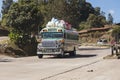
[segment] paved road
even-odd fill
[[[4,40],[9,39],[8,36],[0,36],[0,40]]]
[[[110,54],[110,49],[100,49],[98,50],[87,50],[77,51],[77,56],[72,58],[71,58],[67,55],[63,58],[59,58],[51,56],[44,56],[43,59],[38,59],[38,57],[36,56],[32,57],[14,58],[4,56],[0,56],[0,80],[120,80],[120,75],[119,77],[120,72],[119,67],[120,69],[120,61],[118,60],[113,59],[109,60],[104,60],[103,57],[109,54]]]

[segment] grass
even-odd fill
[[[119,56],[115,55],[108,55],[104,57],[102,58],[104,59],[119,59]]]

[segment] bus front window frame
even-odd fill
[[[56,38],[64,38],[64,36],[63,32],[43,32],[42,31],[41,36],[43,39]],[[59,34],[61,35],[58,35]]]

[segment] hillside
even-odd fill
[[[111,41],[112,38],[111,33],[112,27],[107,25],[103,26],[105,27],[99,28],[94,28],[83,30],[82,30],[78,32],[80,37],[80,40],[83,44],[85,42],[92,43],[96,43],[99,39],[103,39],[103,38],[108,40],[108,42]]]

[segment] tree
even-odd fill
[[[48,19],[44,22],[47,22],[53,17],[60,19],[62,19],[72,24],[73,27],[78,28],[80,22],[83,21],[84,21],[88,18],[89,14],[89,13],[93,13],[94,11],[94,9],[90,3],[88,3],[84,0],[48,0],[47,3],[47,5],[44,5],[44,6],[46,10],[44,10],[48,13],[45,15],[45,19]]]
[[[70,23],[71,23],[74,28],[78,28],[79,23],[81,19],[80,17],[81,15],[80,11],[80,7],[79,4],[80,6],[80,1],[78,0],[71,0],[69,4],[68,2],[67,5],[65,15],[63,19],[69,22]],[[81,4],[83,4],[82,1]]]
[[[86,2],[85,1],[82,5],[80,4],[81,5],[79,9],[80,13],[80,18],[79,16],[80,22],[82,21],[86,21],[89,16],[89,14],[94,14],[94,9],[90,3]]]
[[[106,24],[106,18],[103,16],[100,15],[98,16],[94,14],[89,14],[89,17],[88,17],[86,22],[84,22],[84,25],[83,22],[82,23],[81,22],[79,26],[80,28],[79,29],[101,28],[100,27],[103,27]],[[84,26],[84,28],[83,27]],[[81,25],[82,25],[82,26]],[[82,28],[81,28],[82,27]]]
[[[120,26],[116,26],[118,25],[114,26],[113,30],[112,31],[112,35],[115,40],[115,41],[119,42],[120,40]]]
[[[95,12],[95,15],[100,15],[100,7],[96,7],[94,8]]]
[[[79,27],[81,27],[81,25],[84,25],[84,28],[83,27],[78,29],[100,28],[100,27],[103,27],[108,22],[106,21],[105,13],[103,11],[100,10],[100,7],[96,7],[97,8],[91,9],[92,7],[90,8],[90,4],[88,9],[90,8],[91,10],[90,10],[91,12],[88,12],[88,14],[90,16],[86,17],[86,22],[84,21],[84,24],[83,24],[83,20],[82,23],[79,24]],[[92,11],[91,10],[92,10]],[[85,11],[84,11],[85,12]],[[85,17],[84,17],[85,18]]]
[[[3,3],[1,12],[2,12],[3,15],[8,13],[8,11],[10,7],[13,3],[13,0],[3,0],[3,2],[1,3]]]
[[[111,13],[109,13],[108,16],[108,24],[113,24],[113,18]]]
[[[62,19],[68,22],[68,23],[72,24],[72,27],[77,28],[78,30],[80,22],[85,21],[86,21],[89,16],[89,14],[94,14],[95,12],[95,11],[91,4],[87,2],[85,1],[87,0],[38,0],[39,8],[39,9],[42,13],[44,17],[44,23],[45,21],[44,25],[44,27],[46,23],[53,17],[60,19]],[[100,15],[100,12],[99,13]]]
[[[49,0],[47,7],[47,11],[49,12],[47,15],[49,21],[52,17],[54,17],[60,19],[64,19],[62,18],[66,17],[66,11],[65,13],[67,6],[65,5],[67,5],[65,0],[58,0],[60,1],[56,0]]]
[[[43,22],[43,17],[37,6],[37,4],[35,4],[35,2],[31,0],[19,0],[18,2],[13,4],[10,9],[9,8],[8,14],[7,14],[3,17],[3,21],[2,21],[4,24],[4,26],[8,26],[7,27],[10,31],[12,34],[18,34],[18,39],[20,36],[24,36],[23,37],[27,35],[27,36],[31,35],[31,32],[37,32],[38,26],[39,26],[43,23],[42,20]],[[13,37],[15,36],[15,35],[11,37],[14,39]],[[22,42],[26,41],[28,40],[25,40]]]
[[[19,48],[20,48],[21,51],[22,49],[21,56],[22,54],[25,55],[36,55],[37,47],[37,42],[35,36],[35,34],[38,30],[38,26],[42,26],[41,25],[43,22],[43,17],[39,9],[38,10],[38,6],[37,3],[33,0],[18,0],[18,2],[12,4],[7,14],[4,15],[2,19],[2,25],[7,27],[6,28],[10,31],[9,37],[10,35],[10,39],[12,42],[11,44],[13,45],[13,43]],[[11,47],[14,48],[12,45]],[[14,53],[16,53],[15,51]],[[19,54],[18,52],[17,54]]]
[[[103,11],[101,11],[100,15],[105,17],[105,12]]]

